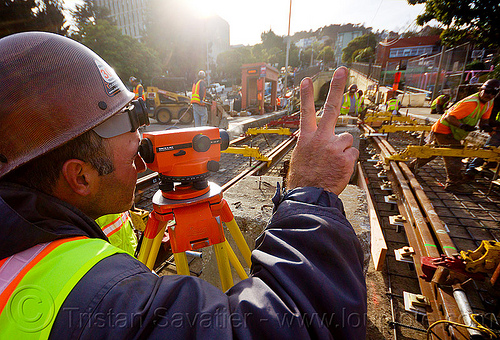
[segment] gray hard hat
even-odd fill
[[[125,86],[110,66],[90,49],[71,39],[55,34],[43,32],[25,32],[8,36],[0,39],[0,81],[2,88],[0,95],[0,177],[23,164],[54,149],[97,126],[121,110],[130,103],[134,96]]]

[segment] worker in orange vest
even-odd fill
[[[193,84],[192,89],[192,94],[191,103],[193,107],[193,112],[195,124],[195,127],[206,126],[208,122],[208,114],[207,109],[204,102],[206,93],[206,84],[205,80],[206,74],[202,69],[198,73],[198,80]]]
[[[145,102],[146,99],[144,90],[143,85],[139,82],[137,78],[133,76],[132,75],[129,79],[129,82],[132,84],[133,88],[133,92],[135,96],[134,99],[142,98]]]

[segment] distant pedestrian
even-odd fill
[[[142,98],[144,101],[146,100],[143,85],[139,82],[137,78],[133,76],[132,76],[129,78],[129,82],[132,84],[133,88],[133,92],[135,96],[134,99]]]
[[[386,110],[391,112],[393,116],[394,115],[400,115],[399,110],[401,106],[400,100],[398,99],[397,94],[395,91],[392,97],[393,98],[388,99],[386,103]]]
[[[357,94],[358,89],[356,84],[351,84],[349,87],[348,92],[344,93],[342,100],[341,108],[340,113],[342,115],[347,115],[355,117],[358,116],[359,109],[360,105],[360,100]]]
[[[206,88],[207,88],[205,80],[207,74],[201,69],[198,74],[198,79],[194,84],[193,82],[191,103],[193,107],[193,111],[195,124],[195,127],[204,126],[208,125],[208,114],[207,109],[204,102],[206,94]]]
[[[449,94],[443,94],[435,98],[433,102],[432,100],[431,107],[431,114],[437,114],[442,115],[445,111],[448,104],[450,100],[450,98]]]
[[[366,113],[367,108],[365,105],[365,99],[363,91],[360,88],[357,92],[359,101],[359,117],[362,121],[363,120]]]

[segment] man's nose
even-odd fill
[[[144,172],[146,169],[147,168],[145,163],[141,156],[138,153],[134,161],[136,168],[136,169],[138,173]]]

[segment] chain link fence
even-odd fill
[[[452,95],[459,85],[469,78],[469,74],[466,74],[465,67],[471,46],[467,43],[450,49],[445,50],[444,54],[440,53],[432,56],[409,59],[407,65],[405,76],[405,84],[408,89],[413,88],[436,94],[444,90],[449,91]],[[436,91],[433,90],[437,83]],[[438,68],[441,63],[441,69]]]

